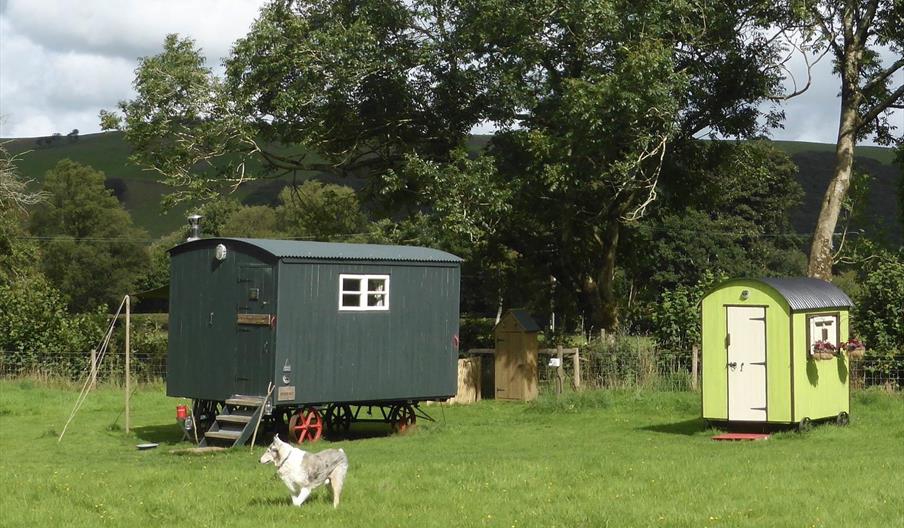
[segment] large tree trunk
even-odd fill
[[[593,318],[595,325],[610,332],[616,330],[618,323],[618,306],[614,291],[614,279],[616,263],[616,254],[620,231],[620,224],[618,218],[609,220],[602,234],[602,254],[601,265],[596,278],[596,287]]]
[[[852,172],[857,114],[856,109],[848,105],[843,106],[836,149],[836,159],[832,179],[825,194],[813,236],[810,252],[808,270],[808,276],[831,281],[833,257],[833,234],[837,224],[843,202],[850,186]]]
[[[862,60],[862,51],[849,36],[846,40],[841,75],[841,107],[838,137],[836,147],[836,159],[833,174],[824,197],[813,236],[809,257],[808,276],[825,280],[831,280],[833,259],[833,236],[844,199],[850,186],[856,137],[860,119],[858,113],[861,97],[856,89],[859,78],[860,64]],[[846,11],[844,24],[850,34],[852,26],[851,13]]]

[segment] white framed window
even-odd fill
[[[339,274],[339,311],[385,311],[389,309],[390,275],[358,274]]]
[[[830,343],[835,347],[839,347],[838,338],[838,315],[830,314],[832,315],[817,315],[808,317],[809,329],[809,346],[812,350],[813,345],[818,341]]]

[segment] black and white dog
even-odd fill
[[[260,459],[261,464],[273,462],[277,469],[278,475],[289,489],[292,496],[292,501],[295,506],[301,506],[310,494],[314,488],[329,482],[332,488],[333,504],[334,508],[338,506],[343,485],[348,466],[348,458],[342,449],[330,449],[316,453],[306,452],[280,440],[277,434],[267,450]]]

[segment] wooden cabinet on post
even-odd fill
[[[540,327],[525,310],[514,309],[507,312],[494,329],[495,339],[495,399],[529,401],[536,399],[538,392],[538,334]]]

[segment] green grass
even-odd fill
[[[293,508],[272,467],[257,464],[262,446],[203,456],[173,455],[174,448],[184,447],[174,421],[176,399],[165,398],[163,386],[143,387],[133,396],[133,432],[126,436],[121,429],[122,393],[109,387],[92,394],[60,444],[56,438],[78,393],[74,389],[23,381],[1,381],[0,390],[0,510],[4,526],[419,526],[759,526],[900,526],[904,501],[901,471],[904,464],[904,397],[873,392],[855,396],[850,427],[821,426],[807,434],[781,433],[762,443],[716,443],[698,420],[698,396],[690,393],[597,392],[529,405],[495,402],[459,407],[428,407],[438,422],[421,424],[414,434],[320,443],[316,448],[343,447],[352,462],[341,506],[333,511],[327,490],[319,488],[302,508]],[[159,449],[137,452],[134,445],[146,441],[161,442]]]

